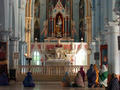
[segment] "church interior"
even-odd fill
[[[0,0],[0,90],[9,90],[10,86],[13,90],[18,86],[21,88],[15,90],[28,90],[22,87],[32,87],[27,85],[31,85],[36,88],[31,90],[36,90],[40,89],[43,90],[47,90],[51,88],[51,90],[78,90],[73,88],[61,88],[64,87],[63,82],[61,86],[61,82],[67,79],[62,79],[65,75],[69,75],[71,82],[75,82],[76,78],[82,67],[85,73],[85,86],[80,90],[94,90],[89,88],[89,80],[88,76],[91,74],[88,74],[89,70],[92,66],[97,67],[99,72],[95,74],[96,79],[97,81],[97,74],[100,80],[101,76],[100,73],[106,70],[102,70],[105,65],[107,72],[106,80],[108,85],[104,85],[99,79],[99,86],[97,82],[97,87],[95,90],[103,90],[108,87],[111,80],[112,76],[116,76],[120,86],[120,1],[120,0]],[[9,85],[7,88],[2,86],[4,81]],[[26,84],[29,76],[32,80],[30,81]],[[52,88],[48,85],[56,85],[55,88],[53,86]],[[110,90],[120,90],[118,89],[107,89]],[[100,88],[102,84],[105,87]],[[29,82],[35,82],[35,83],[30,84]],[[77,84],[71,84],[73,86]],[[14,85],[12,88],[10,85]],[[45,86],[47,84],[48,88]]]

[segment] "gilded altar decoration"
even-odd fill
[[[72,16],[70,12],[73,10],[69,7],[71,7],[71,3],[70,5],[71,1],[69,0],[50,0],[47,2],[49,6],[46,8],[48,8],[47,12],[48,11],[47,19],[46,22],[45,20],[46,24],[44,24],[44,27],[41,33],[42,36],[44,32],[44,36],[45,42],[58,41],[58,39],[61,39],[61,41],[74,41],[71,35],[72,31],[76,32],[75,31],[75,26],[73,30],[72,30],[71,26],[72,28],[72,22],[71,24],[72,20],[71,18]]]
[[[61,13],[58,13],[56,16],[56,23],[55,27],[56,25],[55,32],[55,37],[59,38],[63,37],[63,24],[64,20],[63,22],[63,17]]]

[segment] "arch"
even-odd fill
[[[81,42],[82,37],[84,42],[85,40],[86,42],[85,38],[85,1],[84,0],[80,0],[79,5],[79,30],[80,28],[79,33],[79,41]]]
[[[40,34],[40,0],[35,0],[34,3],[34,41],[36,37],[39,42]]]

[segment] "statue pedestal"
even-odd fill
[[[49,37],[45,39],[45,42],[56,42],[57,43],[60,39],[60,42],[74,42],[74,39],[73,39],[69,37],[55,38],[57,37]]]

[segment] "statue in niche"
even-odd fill
[[[57,19],[56,26],[56,37],[59,37],[57,38],[62,37],[62,19],[60,15],[59,15]]]
[[[60,16],[59,15],[57,25],[61,26],[62,25],[62,21]]]

